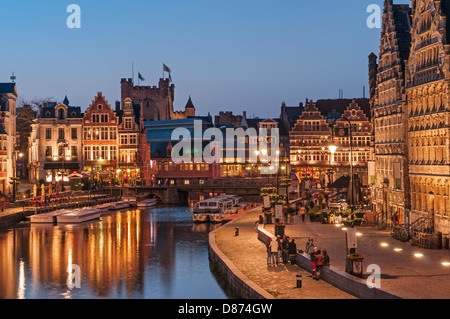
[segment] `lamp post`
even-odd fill
[[[351,209],[351,218],[353,218],[354,204],[354,195],[353,174],[353,152],[352,131],[352,126],[350,120],[344,117],[340,119],[347,121],[349,124],[349,129],[350,151],[350,183],[349,188],[351,191],[351,201],[350,205]],[[340,118],[336,118],[332,123],[332,141],[330,145],[329,144],[329,149],[333,156],[336,151],[338,147],[332,143],[334,143],[335,134],[334,129],[334,127],[336,122]],[[345,129],[341,129],[339,133],[339,136],[345,136]]]

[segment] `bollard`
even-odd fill
[[[239,229],[237,226],[235,229],[235,236],[239,236]]]
[[[298,275],[296,276],[297,278],[297,288],[302,288],[302,275]]]

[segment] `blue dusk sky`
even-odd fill
[[[12,1],[0,0],[0,25],[2,44],[0,51],[0,82],[8,82],[13,71],[16,75],[19,95],[24,99],[53,97],[55,101],[62,102],[66,91],[71,105],[81,106],[84,111],[98,92],[102,92],[111,104],[120,99],[120,78],[131,78],[133,62],[136,85],[138,70],[146,80],[141,85],[156,85],[163,72],[163,62],[172,69],[172,78],[175,85],[175,110],[183,109],[190,94],[199,115],[217,114],[221,111],[231,111],[240,115],[244,109],[249,117],[278,117],[282,101],[292,106],[309,99],[338,98],[339,89],[343,89],[345,98],[362,97],[364,85],[368,97],[368,55],[372,52],[378,54],[380,29],[369,29],[366,22],[370,14],[366,12],[369,4],[384,5],[382,0],[323,0],[319,1],[289,0],[137,0],[130,1],[105,0],[20,0]],[[81,7],[81,29],[68,29],[66,22],[70,14],[65,10],[73,2]],[[394,3],[411,3],[406,0],[398,0]]]

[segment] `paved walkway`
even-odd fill
[[[257,230],[254,224],[261,212],[261,208],[257,208],[218,230],[215,234],[216,243],[218,247],[236,266],[239,270],[251,280],[278,299],[354,299],[354,297],[322,281],[314,281],[309,273],[295,265],[291,265],[267,266],[266,259],[266,247],[257,239]],[[296,275],[303,275],[302,289],[296,289]],[[235,237],[235,227],[239,227],[239,236]],[[267,226],[267,231],[271,226]]]
[[[379,231],[369,227],[358,227],[357,231],[362,234],[358,239],[358,252],[364,256],[364,270],[367,277],[367,265],[376,264],[381,268],[381,289],[406,299],[450,299],[450,267],[442,265],[443,262],[450,262],[450,250],[426,250],[392,239],[389,231]],[[250,212],[233,223],[221,228],[216,234],[216,241],[218,246],[223,252],[243,273],[261,287],[279,299],[315,299],[320,298],[329,299],[354,298],[323,281],[315,282],[307,272],[295,265],[281,265],[277,267],[266,266],[266,248],[257,238],[257,231],[254,224],[261,212],[261,207]],[[332,266],[345,271],[345,232],[342,228],[335,225],[325,225],[308,221],[302,222],[300,216],[296,216],[292,225],[287,225],[285,234],[295,239],[298,249],[304,249],[308,237],[313,237],[319,249],[326,250],[330,256]],[[297,274],[303,274],[303,289],[295,289],[295,278]],[[266,225],[265,229],[273,234],[275,225]],[[240,227],[240,236],[234,237],[234,227]],[[415,253],[421,253],[424,257],[415,257]],[[382,242],[389,245],[381,246]],[[402,249],[397,252],[393,249]]]

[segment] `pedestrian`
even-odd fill
[[[288,237],[285,235],[284,235],[282,243],[282,255],[283,263],[286,264],[288,263],[289,249],[289,237]]]
[[[279,235],[277,235],[277,258],[276,263],[278,266],[281,257],[282,247],[282,243],[281,236]]]
[[[291,264],[295,264],[297,250],[296,246],[295,239],[292,239],[289,244],[289,258],[291,262]]]
[[[318,278],[316,278],[317,270],[321,271],[319,270],[322,268],[324,261],[324,256],[321,252],[319,249],[318,252],[315,256],[315,266],[316,270],[313,274],[313,277],[318,280]]]
[[[400,215],[398,211],[394,214],[394,225],[397,226],[399,225],[400,219]]]
[[[267,252],[267,264],[268,266],[272,264],[272,242],[270,237],[269,239],[268,237],[266,246]]]
[[[312,275],[314,279],[316,272],[316,256],[319,252],[318,248],[316,247],[314,247],[314,249],[312,253],[310,255],[310,259],[312,263]]]
[[[303,207],[301,209],[301,214],[302,222],[305,222],[306,213],[306,209],[307,208]]]

